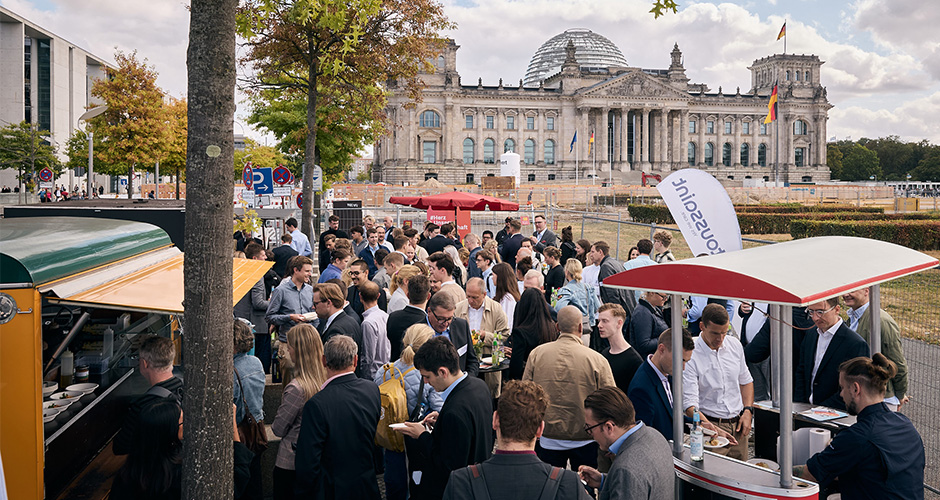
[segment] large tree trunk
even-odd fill
[[[307,117],[308,134],[305,143],[305,148],[302,189],[303,200],[301,230],[314,245],[317,240],[315,236],[313,214],[314,214],[313,177],[315,166],[315,155],[317,128],[317,100],[318,96],[317,85],[318,61],[314,47],[315,41],[311,35],[308,40],[310,51],[309,55]],[[315,253],[322,249],[316,248]]]
[[[128,176],[127,197],[129,200],[133,198],[133,194],[135,170],[135,164],[131,163],[129,170]]]
[[[185,369],[183,498],[206,500],[233,498],[233,474],[232,253],[229,243],[233,226],[233,181],[231,171],[234,160],[233,137],[235,66],[235,13],[238,0],[192,0],[187,58],[188,80],[188,121],[187,168],[192,189],[186,200],[187,222],[185,229],[185,275],[183,355]]]

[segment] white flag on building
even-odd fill
[[[743,249],[740,229],[734,207],[725,189],[712,175],[697,169],[682,169],[671,174],[660,182],[657,187],[695,257],[702,254],[716,254]]]

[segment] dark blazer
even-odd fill
[[[500,250],[500,256],[503,262],[508,263],[515,270],[516,259],[516,255],[521,246],[521,244],[523,237],[519,232],[510,236],[504,241]]]
[[[321,339],[324,345],[332,337],[338,335],[345,335],[351,337],[356,343],[358,348],[357,352],[360,362],[363,360],[362,343],[362,333],[360,324],[352,317],[343,310],[333,321],[326,330],[322,330]],[[355,374],[360,375],[362,370],[358,366]],[[321,324],[325,324],[326,318],[321,318]]]
[[[335,499],[367,499],[378,500],[380,496],[373,459],[374,437],[380,416],[380,398],[378,386],[370,380],[361,380],[354,376],[344,375],[333,380],[304,404],[295,458],[296,473],[295,492],[296,498]]]
[[[637,371],[629,387],[627,394],[634,407],[637,420],[657,430],[668,440],[673,439],[673,410],[661,381],[653,368],[644,357],[644,362]]]
[[[492,500],[510,499],[516,500],[534,497],[534,492],[541,492],[554,467],[541,461],[536,455],[522,454],[499,454],[491,457],[479,466],[488,491]],[[475,500],[472,484],[473,478],[470,468],[466,467],[452,472],[444,494],[444,500]],[[563,469],[558,479],[559,484],[554,499],[590,500],[590,496],[581,484],[575,471]]]
[[[358,254],[358,257],[366,262],[368,266],[368,279],[370,280],[374,277],[378,270],[377,266],[375,263],[374,255],[368,245]],[[378,250],[384,247],[379,246]]]
[[[638,352],[644,359],[655,351],[658,345],[658,338],[668,327],[664,317],[662,311],[648,303],[645,299],[640,299],[636,308],[629,322],[629,342]]]
[[[449,332],[450,338],[458,352],[460,369],[466,372],[472,377],[476,377],[479,373],[479,360],[476,355],[472,343],[471,334],[468,321],[461,318],[455,317],[449,327]]]
[[[479,246],[470,251],[468,264],[467,268],[468,274],[468,279],[476,277],[482,278],[482,272],[477,265],[475,261],[476,254],[483,249]]]
[[[541,253],[544,251],[545,247],[551,246],[554,247],[558,247],[558,239],[556,235],[550,230],[546,229],[546,230],[543,236],[534,247],[534,251]],[[538,236],[538,231],[533,232],[533,236]]]
[[[674,499],[673,487],[675,480],[675,473],[673,469],[673,457],[668,443],[660,434],[643,425],[625,439],[612,463],[609,471],[605,476],[603,488],[598,495],[598,500],[607,500],[614,498],[660,500]]]
[[[811,330],[815,331],[815,325],[805,312],[805,308],[799,307],[792,307],[792,316],[793,351],[792,353],[794,370],[799,364],[801,345],[807,331]],[[747,362],[752,363],[758,363],[770,357],[770,321],[766,321],[752,340],[745,345],[745,357]]]
[[[412,499],[441,499],[452,471],[489,459],[493,443],[492,430],[492,396],[485,382],[470,374],[453,388],[440,411],[432,433],[422,433],[417,439],[405,438],[409,456],[415,470],[422,470],[421,484],[412,489]]]
[[[254,285],[245,296],[240,299],[233,309],[235,317],[245,319],[251,322],[254,326],[254,333],[259,334],[268,334],[268,327],[265,317],[269,302],[265,297],[265,286],[263,278]]]
[[[443,251],[446,246],[451,245],[457,247],[455,240],[446,237],[440,234],[439,234],[433,238],[426,240],[421,244],[425,249],[429,255],[439,251]]]
[[[402,309],[391,313],[386,324],[387,334],[391,347],[391,353],[390,360],[398,360],[403,349],[402,340],[406,329],[414,324],[427,323],[427,315],[423,310],[409,305]]]
[[[272,269],[276,272],[279,277],[284,277],[286,272],[286,266],[289,259],[294,256],[298,255],[298,252],[292,248],[289,244],[284,244],[271,250],[272,254],[273,254],[275,263]]]
[[[349,306],[361,318],[364,311],[364,307],[361,299],[357,285],[350,285],[347,290],[347,299]],[[384,292],[380,292],[378,299],[378,306],[383,311],[387,311],[387,297]],[[361,320],[359,322],[361,325]]]
[[[337,239],[342,239],[340,238],[348,239],[350,238],[348,234],[343,230],[339,230],[327,229],[320,234],[319,243],[319,249],[324,249],[324,240],[326,236],[331,234],[335,235]]]
[[[632,290],[618,289],[600,286],[601,303],[615,303],[620,304],[624,308],[628,315],[627,322],[628,324],[636,306],[635,296]],[[602,282],[609,277],[624,271],[623,263],[609,256],[603,259],[599,266],[598,282]]]
[[[564,262],[550,269],[546,274],[544,281],[545,296],[547,301],[550,303],[552,291],[555,289],[561,289],[565,284],[565,279]]]
[[[840,395],[839,376],[839,365],[844,361],[861,356],[870,356],[869,345],[844,322],[835,333],[820,363],[815,379],[812,376],[817,344],[818,332],[815,328],[807,331],[801,346],[799,363],[796,369],[796,380],[794,386],[794,401],[805,402],[845,410],[845,405]],[[813,400],[809,401],[810,392],[812,392]]]

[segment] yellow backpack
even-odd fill
[[[407,396],[404,384],[404,375],[414,370],[414,365],[403,373],[391,363],[383,365],[383,382],[379,385],[381,406],[381,411],[375,438],[376,444],[392,451],[404,452],[404,442],[402,434],[391,429],[388,425],[406,422],[409,417],[407,402]]]

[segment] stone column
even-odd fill
[[[475,146],[474,155],[475,165],[478,161],[482,165],[483,163],[484,155],[483,143],[485,140],[484,130],[485,124],[485,117],[483,114],[483,108],[476,108],[472,111],[474,118]]]
[[[752,117],[751,124],[751,157],[749,162],[751,166],[757,165],[758,156],[758,150],[760,143],[760,127],[764,117],[759,116],[757,117]]]
[[[734,143],[732,149],[732,157],[733,159],[732,164],[736,167],[741,167],[741,150],[742,144],[741,135],[742,121],[740,115],[735,115],[733,123]]]
[[[588,156],[590,129],[589,119],[590,109],[589,107],[579,108],[580,116],[580,123],[578,132],[579,138],[575,146],[580,152],[578,156],[579,160],[579,172],[582,178],[583,176],[585,161]]]
[[[706,122],[707,118],[705,113],[699,113],[697,121],[698,139],[698,143],[696,149],[696,165],[700,168],[704,167],[705,138]]]
[[[649,132],[649,121],[650,109],[646,108],[642,108],[642,124],[640,136],[641,153],[641,169],[645,170],[649,170],[650,165],[649,162],[649,143],[650,139]]]
[[[622,172],[630,170],[629,156],[628,155],[629,151],[628,147],[630,136],[628,135],[630,119],[629,113],[631,109],[624,107],[620,108],[621,116],[620,147],[620,171]]]
[[[544,146],[545,140],[545,132],[544,113],[540,110],[536,110],[535,125],[536,128],[535,133],[536,135],[535,139],[536,143],[535,150],[535,161],[537,165],[541,160],[544,165],[544,156],[545,150]]]
[[[677,169],[685,168],[688,164],[689,123],[689,114],[687,110],[682,110],[679,115],[680,129],[680,142],[679,155],[677,158]]]
[[[661,125],[660,130],[660,151],[658,155],[660,161],[659,170],[662,171],[669,171],[667,164],[669,160],[669,149],[668,145],[669,131],[668,124],[669,110],[664,108],[660,110],[660,121]]]
[[[445,104],[445,112],[441,123],[442,141],[441,164],[453,164],[455,157],[455,149],[456,136],[462,126],[457,127],[457,121],[456,116],[458,109],[452,104]],[[462,149],[461,151],[461,161],[456,164],[462,164]]]
[[[413,163],[416,163],[418,158],[415,152],[417,144],[417,125],[415,121],[416,116],[414,108],[410,108],[406,113],[408,126],[406,128],[407,132],[408,150],[408,160]]]
[[[608,146],[609,144],[608,133],[610,107],[601,107],[600,114],[595,143],[597,155],[597,159],[596,166],[597,170],[596,174],[600,177],[600,173],[606,171],[605,165],[608,165]]]
[[[717,138],[713,156],[715,160],[714,162],[715,166],[723,166],[723,148],[725,140],[724,133],[725,118],[719,115],[716,125]]]

